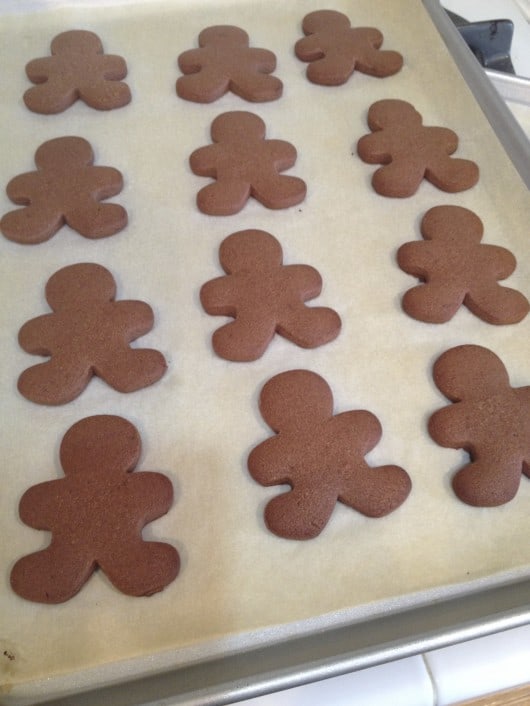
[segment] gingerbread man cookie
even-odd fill
[[[479,178],[478,166],[472,161],[450,157],[458,148],[458,137],[452,130],[441,127],[422,126],[422,117],[409,102],[396,99],[383,99],[372,104],[368,113],[368,124],[373,133],[364,136],[357,142],[357,152],[363,161],[372,164],[384,164],[372,176],[372,185],[376,192],[382,195],[392,197],[410,197],[416,192],[424,178],[443,191],[457,192],[469,189],[477,183]]]
[[[397,255],[398,263],[402,270],[421,279],[426,284],[421,284],[407,291],[402,300],[403,309],[412,317],[430,323],[442,323],[450,320],[463,303],[475,315],[491,324],[510,324],[520,322],[529,311],[529,302],[519,291],[499,285],[498,281],[506,278],[515,271],[516,261],[512,253],[503,247],[481,244],[483,225],[479,217],[471,211],[463,207],[446,205],[432,208],[424,216],[420,226],[424,241],[406,243],[399,248]]]
[[[153,325],[153,312],[149,305],[140,301],[114,301],[116,293],[115,281],[109,271],[97,264],[83,263],[62,268],[51,277],[46,286],[46,298],[53,312],[28,321],[19,331],[19,344],[26,352],[37,355],[51,356],[50,360],[26,369],[19,377],[18,388],[22,395],[33,402],[50,405],[64,404],[76,398],[85,388],[94,375],[98,376],[113,388],[121,392],[132,392],[155,383],[164,375],[167,366],[164,357],[156,350],[131,348],[129,343],[150,331]]]
[[[276,58],[273,52],[264,49],[250,48],[248,34],[243,30],[235,26],[221,25],[206,28],[199,35],[199,48],[183,52],[178,59],[179,67],[184,75],[179,78],[176,85],[177,93],[181,98],[201,103],[213,102],[229,91],[249,101],[258,102],[276,100],[282,95],[283,85],[279,79],[270,75],[276,69]]]
[[[356,70],[372,76],[384,77],[396,74],[403,66],[403,56],[397,52],[379,49],[383,43],[383,35],[378,29],[370,27],[352,28],[349,18],[342,13],[334,10],[318,10],[310,13],[303,18],[302,28],[306,37],[299,40],[295,46],[295,54],[302,61],[311,62],[306,71],[307,79],[316,84],[331,86],[344,84]]]
[[[382,432],[380,424],[374,415],[364,410],[348,411],[333,416],[333,398],[330,388],[321,376],[306,370],[291,370],[275,376],[266,383],[261,392],[259,406],[263,418],[276,434],[254,448],[247,459],[250,475],[263,486],[289,484],[292,489],[273,498],[266,506],[264,515],[266,526],[274,533],[282,537],[301,540],[316,537],[325,527],[338,501],[369,517],[381,517],[391,512],[404,502],[411,490],[411,481],[406,471],[397,466],[369,467],[363,457],[379,443]]]
[[[530,479],[530,386],[515,388],[510,387],[508,374],[502,361],[489,349],[475,345],[461,345],[447,351],[438,358],[433,369],[433,378],[440,391],[454,403],[435,412],[429,420],[429,431],[433,439],[441,446],[457,449],[463,449],[469,453],[471,461],[457,472],[452,481],[454,492],[464,502],[472,506],[491,507],[507,503],[515,497],[523,474]]]
[[[128,85],[121,81],[127,74],[126,63],[122,57],[104,54],[100,38],[92,32],[81,30],[70,30],[57,35],[51,43],[51,56],[35,59],[26,65],[26,73],[31,82],[37,85],[27,90],[24,95],[24,102],[31,111],[43,114],[54,114],[64,111],[80,98],[90,107],[100,110],[108,110],[124,106],[130,102],[131,94]]]
[[[16,593],[27,600],[51,604],[67,601],[78,593],[99,566],[117,590],[132,596],[148,596],[162,590],[177,577],[180,563],[179,554],[173,546],[164,542],[146,541],[141,537],[144,526],[167,513],[173,501],[173,486],[166,476],[157,472],[133,472],[140,456],[141,442],[137,429],[129,422],[119,416],[98,415],[80,420],[67,431],[60,446],[60,461],[65,477],[33,485],[22,496],[19,506],[20,519],[30,527],[51,532],[51,541],[46,548],[25,556],[16,562],[11,572],[11,586]]]
[[[36,244],[49,240],[65,223],[84,237],[95,239],[110,236],[123,229],[127,224],[127,212],[121,205],[100,202],[119,193],[123,187],[123,179],[119,170],[109,167],[93,166],[94,154],[91,145],[83,138],[70,136],[52,139],[42,144],[35,153],[36,171],[17,175],[8,184],[6,190],[10,200],[25,207],[6,213],[0,221],[0,229],[6,238],[22,244]]]
[[[220,357],[234,361],[254,361],[263,354],[276,332],[303,348],[314,348],[332,340],[340,333],[341,319],[334,310],[322,307],[307,308],[305,302],[318,296],[322,287],[321,277],[315,269],[306,265],[283,265],[283,255],[280,243],[269,233],[259,230],[247,230],[235,233],[227,237],[220,246],[220,262],[227,275],[207,282],[201,289],[200,297],[203,307],[208,314],[234,317],[235,321],[229,323],[216,330],[212,337],[213,348]]]
[[[200,211],[210,215],[230,215],[239,212],[251,195],[269,209],[283,209],[300,203],[306,196],[306,184],[301,178],[278,174],[294,165],[297,157],[296,149],[289,143],[281,140],[265,140],[265,124],[258,115],[244,111],[231,111],[220,115],[211,123],[211,136],[214,144],[198,148],[190,155],[190,167],[195,174],[214,178],[215,182],[201,189],[197,196],[197,204]]]

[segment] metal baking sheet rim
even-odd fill
[[[498,72],[485,72],[464,41],[441,6],[439,0],[422,0],[424,5],[475,98],[496,133],[504,148],[525,184],[530,190],[530,142],[501,97],[501,91],[510,99],[521,101],[523,90],[528,90],[527,83],[517,77],[500,76]]]
[[[282,640],[250,651],[237,652],[143,677],[86,691],[79,685],[80,691],[40,703],[46,706],[97,706],[103,703],[113,706],[153,706],[164,703],[183,706],[219,706],[347,673],[524,625],[530,623],[530,579],[515,579],[497,586],[450,598],[414,604],[409,608],[310,634]],[[503,101],[499,93],[452,24],[438,0],[421,0],[473,94],[525,184],[530,190],[530,142]],[[20,705],[30,703],[23,696]]]

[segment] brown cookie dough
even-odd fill
[[[357,144],[358,155],[365,163],[385,165],[375,171],[372,180],[372,186],[377,193],[390,197],[409,197],[415,193],[424,179],[445,192],[457,192],[469,189],[477,183],[479,178],[478,166],[472,161],[450,157],[458,148],[458,137],[452,130],[442,127],[423,126],[422,117],[409,102],[397,99],[383,99],[372,104],[368,113],[368,125],[373,133],[361,137]]]
[[[83,391],[93,376],[98,376],[118,392],[132,392],[155,383],[166,371],[166,361],[158,350],[131,348],[129,344],[152,329],[154,316],[151,307],[142,301],[114,301],[116,294],[116,283],[109,271],[97,264],[83,263],[65,267],[55,273],[46,284],[46,298],[53,312],[28,321],[19,331],[19,344],[27,352],[35,355],[50,356],[50,360],[27,369],[19,376],[18,389],[24,397],[39,404],[58,405],[71,401]]]
[[[91,107],[100,110],[108,110],[121,107],[129,103],[132,97],[128,85],[121,81],[127,74],[126,62],[122,57],[104,54],[100,38],[92,32],[83,30],[70,30],[57,35],[51,42],[51,56],[35,59],[26,65],[26,73],[31,82],[37,85],[27,90],[24,95],[24,101],[29,110],[43,114],[54,114],[64,111],[79,99]]]
[[[318,271],[307,265],[283,265],[283,253],[280,243],[269,233],[259,230],[247,230],[232,234],[223,241],[219,251],[220,263],[227,275],[209,281],[201,288],[200,297],[203,307],[208,314],[234,317],[235,321],[229,323],[216,330],[212,339],[213,348],[220,357],[234,361],[252,361],[258,359],[265,351],[276,332],[303,348],[313,348],[329,342],[340,333],[341,319],[334,310],[322,307],[306,307],[305,302],[318,296],[322,287],[322,281]]]
[[[379,49],[383,43],[383,35],[378,29],[370,27],[352,28],[349,18],[342,13],[334,10],[318,10],[310,13],[303,18],[302,28],[306,37],[299,40],[295,46],[295,54],[302,61],[311,62],[306,71],[307,79],[316,84],[334,86],[344,84],[356,70],[377,77],[384,77],[396,74],[403,66],[403,57],[399,52]]]
[[[266,383],[261,392],[259,406],[263,418],[276,434],[254,448],[247,459],[250,475],[263,486],[288,484],[292,489],[275,497],[266,506],[264,515],[266,526],[274,533],[282,537],[301,540],[316,537],[325,527],[338,501],[369,517],[381,517],[391,512],[404,502],[411,490],[411,479],[401,467],[393,466],[369,467],[363,457],[379,443],[382,432],[381,425],[374,415],[364,410],[348,411],[333,416],[333,395],[326,381],[315,373],[305,370],[291,370],[275,376]]]
[[[290,207],[302,202],[306,194],[306,184],[301,178],[278,174],[296,164],[297,150],[290,143],[280,140],[265,140],[265,124],[258,115],[244,111],[231,111],[220,115],[211,123],[211,136],[214,144],[198,148],[190,155],[190,165],[194,174],[215,178],[215,182],[201,189],[197,196],[197,204],[200,211],[210,215],[231,215],[240,211],[251,196],[269,209],[281,209]]]
[[[51,532],[51,541],[46,548],[25,556],[16,562],[11,572],[11,586],[16,593],[27,600],[51,604],[65,602],[77,594],[98,566],[119,591],[132,596],[148,596],[165,588],[178,575],[180,562],[178,551],[171,544],[143,540],[141,531],[145,525],[167,513],[173,501],[173,486],[165,475],[155,472],[133,472],[140,456],[141,442],[137,429],[129,422],[119,416],[99,415],[81,419],[67,431],[60,446],[60,461],[65,476],[30,487],[21,498],[19,512],[21,520],[31,528]]]
[[[407,291],[402,300],[403,309],[413,318],[430,323],[443,323],[449,321],[463,304],[476,316],[491,324],[512,324],[521,321],[529,311],[529,301],[518,291],[499,285],[497,281],[507,278],[516,268],[516,259],[510,251],[502,247],[481,243],[483,223],[475,213],[463,207],[445,205],[432,208],[423,217],[420,228],[424,241],[406,243],[399,248],[397,255],[398,264],[402,270],[421,279],[426,284],[421,284]]]
[[[429,431],[433,439],[441,446],[457,449],[463,449],[469,453],[471,461],[457,472],[452,481],[454,491],[461,500],[470,505],[484,507],[498,506],[515,498],[523,474],[530,478],[530,386],[516,388],[510,387],[508,374],[502,361],[489,349],[475,345],[462,345],[451,349],[442,354],[434,364],[433,379],[442,393],[454,403],[435,412],[429,420]]]
[[[265,49],[249,48],[249,36],[244,30],[234,26],[222,25],[205,28],[199,35],[198,43],[200,48],[186,51],[179,56],[178,65],[184,75],[177,80],[176,89],[179,96],[187,100],[202,103],[213,102],[229,91],[248,101],[259,102],[275,100],[282,96],[283,84],[279,79],[270,75],[276,69],[276,58],[273,52]]]
[[[4,215],[0,221],[0,229],[6,238],[22,244],[36,244],[49,240],[65,223],[86,238],[96,239],[112,235],[126,227],[128,218],[126,210],[121,205],[100,202],[119,193],[123,187],[122,174],[116,169],[109,167],[93,166],[94,154],[91,146],[84,138],[69,136],[52,139],[42,144],[35,153],[36,171],[18,175],[9,182],[6,189],[8,196],[14,203],[24,205],[24,208],[11,211]]]

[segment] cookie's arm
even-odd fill
[[[288,456],[284,453],[282,439],[276,435],[276,436],[269,438],[259,444],[250,452],[247,462],[248,470],[254,480],[264,486],[268,486],[280,484],[288,484],[292,486],[294,479],[292,476],[293,467]]]
[[[228,275],[216,278],[207,282],[201,287],[200,294],[200,301],[207,314],[214,315],[236,316],[237,308],[240,298],[234,277]]]
[[[146,524],[166,514],[171,507],[173,500],[173,486],[169,478],[162,473],[147,471],[136,471],[126,475],[126,491],[132,514],[136,513],[137,517],[131,517],[131,526],[134,532],[137,525],[137,520],[141,520],[142,527]]]
[[[249,59],[249,63],[254,71],[265,74],[273,72],[276,67],[276,56],[272,51],[261,48],[249,48],[247,54]]]
[[[323,58],[325,54],[321,37],[318,33],[315,33],[298,40],[295,45],[295,54],[299,60],[309,62]]]
[[[121,339],[127,344],[146,334],[153,328],[154,322],[154,313],[150,305],[145,302],[137,300],[121,300],[109,304],[109,315],[111,315],[115,324],[114,329]]]
[[[58,510],[57,505],[60,501],[61,489],[64,485],[64,479],[56,479],[35,485],[26,490],[21,499],[19,505],[19,515],[21,520],[27,525],[35,529],[52,531]]]
[[[178,58],[178,65],[183,74],[193,74],[199,72],[203,67],[205,59],[205,52],[203,48],[195,48],[182,52]]]
[[[317,297],[321,293],[322,285],[322,279],[318,271],[310,265],[288,265],[283,267],[283,273],[287,283],[292,291],[297,293],[301,298],[304,301]]]
[[[408,242],[400,246],[397,252],[397,261],[400,268],[406,273],[425,280],[433,269],[432,263],[435,252],[432,243],[424,241]]]
[[[275,139],[265,141],[265,152],[272,160],[277,170],[284,170],[290,168],[295,164],[297,157],[297,152],[295,147],[290,143],[286,141]]]
[[[115,82],[126,77],[127,73],[127,65],[125,59],[117,55],[105,54],[100,56],[99,62],[102,77],[104,80],[113,81],[113,86],[116,87],[117,85]]]
[[[388,164],[392,158],[391,152],[393,139],[385,131],[381,130],[364,135],[358,140],[357,147],[357,152],[362,161],[371,164]]]
[[[57,332],[57,318],[55,314],[44,314],[28,321],[20,328],[18,336],[18,342],[22,349],[28,353],[42,356],[51,355],[53,346],[52,343],[56,338]]]
[[[192,152],[189,158],[190,167],[193,173],[200,176],[216,177],[217,175],[218,149],[216,144],[212,144],[201,147]]]
[[[87,195],[97,199],[105,199],[118,194],[122,191],[124,183],[122,173],[116,168],[104,166],[90,166],[86,172],[86,185]]]
[[[473,428],[468,424],[469,414],[469,405],[464,402],[457,402],[442,408],[433,413],[428,422],[428,430],[432,439],[442,447],[457,449],[464,449],[470,450],[469,439],[474,437]]]
[[[38,84],[42,84],[50,80],[50,76],[57,72],[57,68],[60,63],[56,56],[47,56],[49,57],[36,58],[27,63],[25,69],[27,76],[32,83]]]

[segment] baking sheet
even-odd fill
[[[322,5],[313,1],[258,4],[241,0],[134,3],[124,16],[123,8],[63,8],[27,16],[3,16],[2,183],[32,168],[34,151],[43,141],[63,134],[80,134],[93,144],[97,162],[122,169],[127,185],[117,200],[129,209],[130,224],[125,232],[101,242],[89,242],[65,228],[48,243],[30,249],[2,241],[2,297],[6,305],[1,315],[3,492],[0,617],[3,701],[27,703],[220,657],[219,670],[198,663],[196,684],[212,684],[197,704],[249,695],[249,683],[257,690],[350,667],[421,646],[403,627],[429,615],[429,602],[456,606],[473,591],[473,629],[489,617],[489,630],[526,618],[516,598],[526,595],[530,549],[522,538],[528,536],[530,485],[525,478],[514,502],[494,510],[472,510],[453,499],[449,477],[464,461],[464,453],[438,448],[424,433],[427,417],[445,402],[429,379],[432,362],[444,350],[461,342],[487,344],[504,358],[514,386],[529,384],[528,321],[513,327],[492,328],[462,310],[451,323],[436,328],[410,320],[401,312],[398,299],[414,280],[395,266],[395,249],[416,237],[421,214],[434,205],[452,203],[473,209],[484,219],[486,240],[513,249],[519,267],[508,283],[526,293],[528,191],[462,78],[420,2],[334,2],[356,25],[377,25],[385,35],[385,47],[403,51],[406,67],[397,76],[380,81],[358,74],[347,86],[329,89],[308,84],[303,65],[292,55],[302,16]],[[28,604],[9,592],[8,570],[19,556],[46,544],[46,539],[17,520],[18,499],[29,485],[61,475],[57,456],[61,436],[74,421],[94,413],[115,413],[132,420],[141,432],[145,448],[138,469],[161,471],[172,477],[177,501],[166,517],[146,529],[146,537],[166,540],[178,546],[183,561],[181,576],[169,588],[147,600],[120,596],[99,572],[72,601],[57,607]],[[316,541],[294,543],[271,536],[262,526],[261,513],[267,498],[278,491],[256,486],[245,471],[247,452],[270,433],[257,411],[258,389],[276,372],[300,366],[323,374],[335,393],[335,411],[366,407],[378,416],[385,431],[380,445],[368,457],[372,464],[396,463],[406,468],[413,479],[413,493],[400,510],[376,522],[338,506],[328,527]],[[16,391],[16,376],[35,360],[17,348],[16,331],[28,319],[46,311],[43,295],[45,280],[62,265],[93,260],[109,267],[117,279],[120,298],[142,298],[155,308],[156,328],[139,343],[162,349],[169,362],[169,371],[157,386],[123,397],[95,380],[76,402],[51,410],[24,401]],[[212,356],[208,337],[222,322],[203,313],[198,302],[200,284],[218,275],[217,248],[222,239],[240,228],[264,228],[281,240],[286,261],[316,265],[324,279],[324,291],[316,303],[335,307],[344,319],[343,331],[337,341],[313,352],[275,339],[263,359],[251,364],[229,364]],[[269,136],[291,141],[298,149],[298,162],[290,171],[308,182],[308,199],[283,213],[250,202],[237,217],[210,218],[195,211],[195,193],[206,181],[189,173],[188,155],[209,140],[209,124],[219,112],[244,108],[264,117]],[[455,128],[460,138],[459,155],[477,161],[482,173],[478,187],[462,194],[446,195],[425,183],[411,200],[385,200],[369,188],[372,169],[353,154],[356,141],[365,131],[368,105],[384,96],[412,101],[427,123]],[[78,26],[100,33],[107,51],[123,55],[129,63],[130,107],[101,115],[79,104],[59,116],[35,116],[24,108],[20,97],[28,85],[22,68],[29,59],[48,54],[49,41],[58,31]],[[198,32],[209,23],[235,23],[248,31],[253,45],[274,50],[286,92],[279,102],[256,106],[229,95],[212,105],[195,105],[179,100],[174,93],[177,55],[195,44]],[[357,640],[339,661],[338,654],[302,659],[312,636],[353,623]],[[297,671],[291,664],[238,678],[238,665],[250,669],[287,653],[277,646],[287,637],[300,636]],[[509,591],[498,622],[485,610],[487,591]],[[424,644],[447,637],[449,620],[423,632]],[[178,674],[171,672],[155,686],[180,691]],[[392,641],[390,622],[408,616]],[[192,669],[180,683],[181,694],[194,682]],[[137,696],[113,690],[113,700]],[[13,207],[3,193],[2,213]],[[260,648],[263,652],[245,657],[243,651]]]

